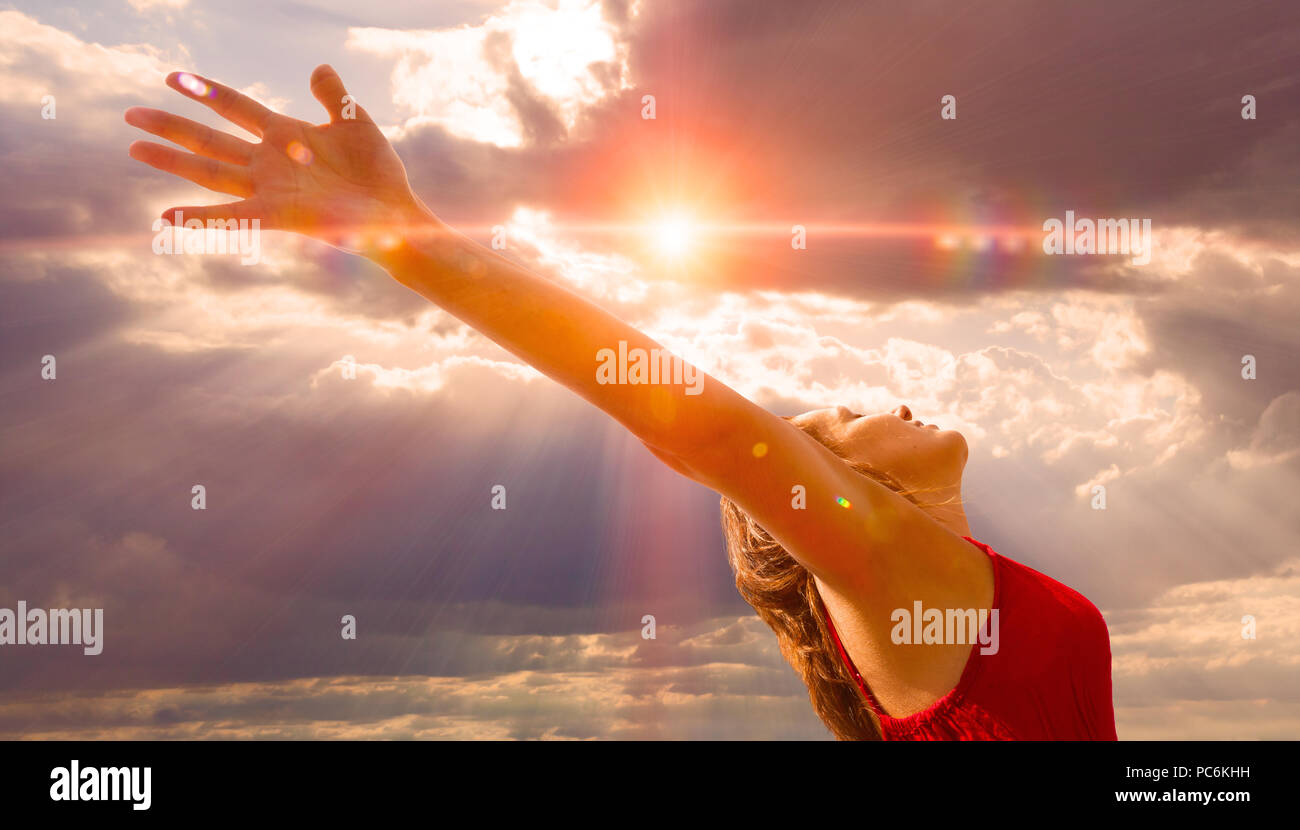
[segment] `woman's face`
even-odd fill
[[[859,415],[842,406],[808,411],[791,419],[795,425],[821,434],[838,448],[837,452],[851,462],[864,464],[893,476],[904,487],[918,490],[959,486],[968,454],[965,438],[956,430],[944,430],[914,419],[908,407],[902,404],[891,412],[873,415]]]

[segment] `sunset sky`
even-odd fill
[[[123,109],[145,104],[244,134],[162,84],[178,68],[218,79],[295,118],[326,120],[307,83],[314,66],[329,62],[394,143],[421,198],[446,221],[486,244],[500,225],[509,255],[589,297],[745,395],[783,416],[831,404],[874,413],[906,403],[919,419],[967,436],[966,507],[976,539],[1086,594],[1110,624],[1119,738],[1300,738],[1300,6],[1285,3],[929,2],[255,0],[23,1],[0,14],[0,607],[103,607],[106,632],[101,656],[70,648],[0,648],[0,738],[830,738],[771,634],[736,593],[723,549],[716,494],[668,470],[614,422],[360,259],[294,235],[265,232],[257,265],[229,255],[155,256],[152,222],[168,206],[230,200],[132,161]],[[1077,216],[1150,218],[1156,247],[1147,265],[1119,256],[1045,256],[1043,221]],[[340,639],[340,617],[355,615],[358,639]],[[507,487],[507,510],[490,509],[492,486]],[[207,510],[190,509],[194,484],[207,488]],[[42,356],[57,357],[57,380],[41,379]],[[956,96],[956,120],[940,119],[942,96]],[[807,250],[791,248],[791,226],[807,228]],[[657,618],[657,639],[641,638],[643,615]],[[1245,615],[1257,619],[1257,640],[1240,636]],[[1256,98],[1256,119],[1241,118],[1243,95]],[[1257,378],[1242,378],[1242,356],[1255,356]],[[1096,484],[1106,486],[1106,510],[1091,508]]]

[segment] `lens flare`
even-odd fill
[[[296,162],[305,166],[310,164],[313,159],[313,154],[306,146],[297,141],[291,141],[286,148],[286,152],[290,158]]]
[[[193,95],[200,98],[212,96],[215,96],[215,89],[193,75],[187,73],[183,73],[178,76],[178,82],[182,87]]]
[[[837,497],[835,502],[845,509],[849,509],[851,506],[850,501],[843,497]]]

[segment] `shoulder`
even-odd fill
[[[1072,652],[1104,649],[1109,656],[1109,629],[1098,607],[1081,593],[1058,581],[1032,568],[996,552],[983,543],[970,539],[972,543],[989,553],[993,560],[999,586],[999,604],[1004,615],[1010,614],[1024,622],[1032,621],[1032,625],[1045,633],[1068,634]]]

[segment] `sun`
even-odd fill
[[[673,259],[680,259],[690,251],[693,241],[693,227],[689,217],[683,214],[672,214],[662,218],[652,226],[652,244],[662,256]]]

